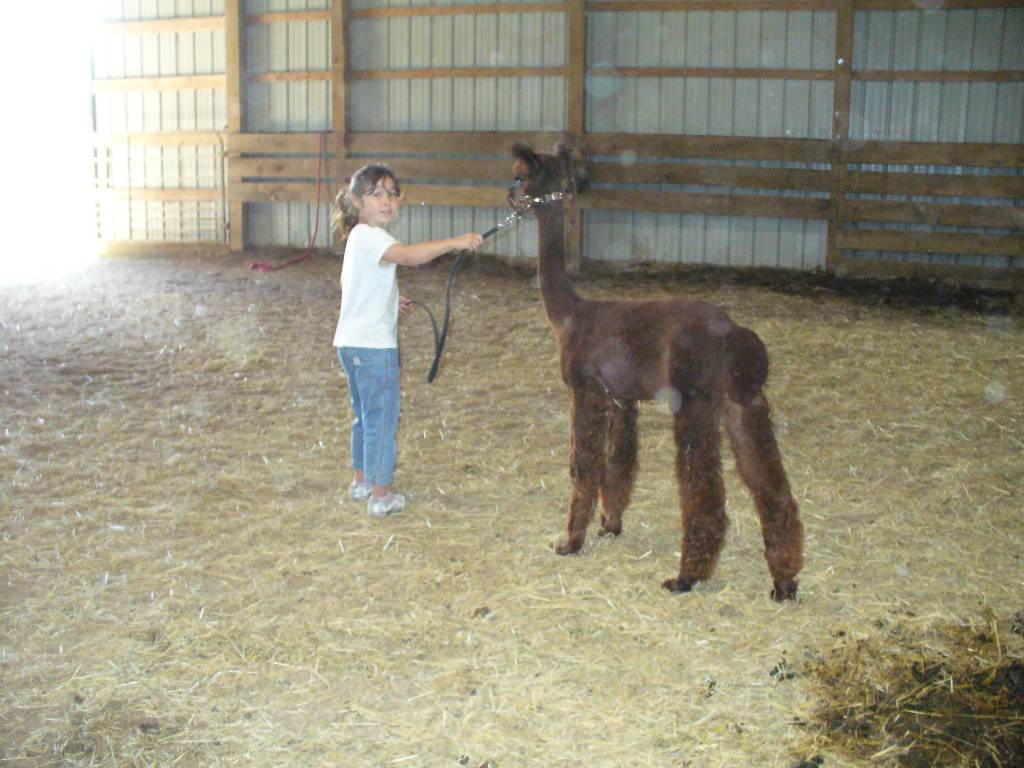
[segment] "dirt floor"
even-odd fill
[[[342,493],[350,478],[346,385],[331,344],[339,302],[339,263],[324,254],[276,273],[251,272],[248,257],[177,257],[102,262],[75,276],[0,291],[0,766],[531,766],[899,766],[911,750],[896,726],[868,751],[834,736],[851,715],[828,711],[851,681],[821,670],[840,655],[875,649],[856,670],[868,691],[889,691],[881,660],[902,653],[942,657],[985,645],[985,664],[999,664],[1011,699],[1024,643],[1024,320],[1007,312],[784,280],[773,286],[723,273],[591,275],[578,284],[585,295],[641,297],[686,293],[720,303],[765,339],[773,359],[768,389],[783,455],[806,527],[806,560],[797,604],[773,604],[754,509],[726,454],[729,538],[715,576],[689,595],[671,596],[659,584],[677,573],[680,535],[670,420],[664,403],[642,407],[640,474],[621,538],[590,537],[578,557],[555,556],[568,493],[568,410],[553,340],[530,271],[480,257],[457,281],[449,346],[437,382],[424,383],[433,353],[428,320],[418,311],[402,323],[403,407],[396,486],[410,498],[405,513],[377,521]],[[441,310],[448,263],[399,273],[403,293]],[[976,764],[964,746],[934,764]],[[1006,726],[1020,734],[1020,699]]]

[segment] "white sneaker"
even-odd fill
[[[369,498],[372,492],[372,486],[365,483],[360,483],[354,480],[348,485],[348,494],[350,498],[359,501]]]
[[[368,502],[368,515],[372,517],[385,517],[394,512],[400,511],[405,505],[405,498],[402,494],[390,493],[383,497],[370,496]]]

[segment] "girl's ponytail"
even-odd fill
[[[350,195],[350,188],[346,187],[337,193],[331,219],[333,230],[337,235],[340,243],[344,244],[350,232],[358,222],[358,211],[352,203]]]

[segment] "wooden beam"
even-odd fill
[[[353,70],[350,74],[351,80],[435,79],[440,78],[522,77],[564,77],[567,73],[567,67],[456,67],[446,68],[387,70]]]
[[[834,66],[832,131],[831,136],[834,145],[842,154],[849,145],[850,114],[852,95],[852,65],[854,42],[854,0],[838,0],[835,15],[835,33]],[[833,273],[842,256],[839,241],[843,208],[846,198],[846,178],[848,170],[844,156],[840,156],[832,163],[832,216],[829,220],[826,239],[826,270]]]
[[[470,186],[450,184],[402,184],[403,201],[407,205],[416,204],[475,207],[488,207],[507,208],[506,190],[503,186]],[[312,183],[290,182],[243,182],[234,183],[233,190],[247,202],[313,202],[316,198],[316,185]]]
[[[975,205],[869,200],[846,200],[840,219],[844,222],[862,221],[908,223],[935,226],[979,227],[1001,229],[1020,229],[1024,235],[1024,208],[1000,205]]]
[[[272,24],[280,23],[315,22],[331,22],[332,14],[331,10],[296,10],[292,11],[270,12],[245,16],[245,22],[250,25]]]
[[[590,167],[590,178],[593,183],[636,183],[723,186],[757,189],[785,189],[803,191],[826,192],[832,190],[832,173],[827,170],[809,170],[786,168],[758,168],[746,166],[678,163],[645,163],[591,162]]]
[[[219,188],[172,188],[110,187],[96,190],[97,197],[113,200],[180,202],[221,202],[224,198],[224,191]]]
[[[223,16],[203,16],[126,21],[114,21],[104,22],[100,27],[101,33],[107,35],[132,35],[143,34],[188,33],[206,31],[220,31],[224,29],[225,20]]]
[[[566,4],[568,36],[566,55],[567,68],[566,99],[566,127],[569,143],[582,152],[584,147],[586,124],[586,92],[585,87],[587,48],[587,28],[585,0],[569,0]],[[566,266],[570,274],[579,274],[582,264],[583,215],[574,198],[564,208],[564,242]]]
[[[133,146],[198,146],[223,144],[224,136],[214,131],[174,131],[170,132],[93,132],[93,144],[99,146],[115,146],[129,144]]]
[[[957,196],[1007,198],[1024,198],[1024,176],[934,173],[919,173],[860,171],[848,171],[846,181],[848,193],[860,193],[896,195]]]
[[[971,166],[1009,168],[1024,168],[1024,144],[953,143],[892,141],[867,141],[863,142],[850,142],[842,148],[843,162],[877,164]]]
[[[251,73],[246,76],[246,82],[251,83],[299,82],[310,81],[325,81],[333,79],[330,70],[302,70],[300,71],[275,71]]]
[[[853,70],[853,79],[861,81],[879,81],[902,82],[916,81],[923,82],[1013,82],[1024,81],[1024,70],[942,70],[938,71],[928,70]]]
[[[400,179],[442,179],[493,180],[503,184],[508,181],[511,164],[505,161],[436,160],[429,159],[384,158]],[[232,171],[239,178],[317,178],[317,158],[286,156],[281,157],[239,157],[232,162]],[[356,170],[365,163],[366,159],[349,159],[339,158],[333,164],[336,170],[331,182],[338,181]]]
[[[229,151],[234,140],[234,136],[239,135],[245,128],[245,118],[244,103],[246,96],[245,71],[245,26],[243,22],[245,15],[245,0],[225,0],[225,37],[227,93],[228,128],[231,135],[229,139]],[[229,187],[228,226],[230,250],[241,251],[245,246],[245,206],[233,187]]]
[[[360,19],[454,15],[507,14],[561,12],[565,10],[566,3],[560,2],[516,3],[515,2],[456,6],[387,7],[353,10],[350,17]]]
[[[833,70],[765,68],[708,67],[588,67],[588,76],[612,77],[693,78],[756,79],[801,80],[826,81],[834,78]]]
[[[347,5],[343,0],[330,0],[331,27],[330,31],[331,53],[331,128],[333,135],[330,145],[335,154],[347,154],[348,107],[347,102],[350,69],[348,61],[346,9]]]
[[[655,213],[679,213],[730,216],[776,217],[798,219],[827,219],[831,214],[831,201],[825,198],[784,197],[761,195],[741,195],[694,193],[655,192],[643,190],[624,190],[592,189],[578,198],[578,204],[585,209],[605,209],[639,211]]]
[[[587,149],[590,154],[607,155],[627,154],[633,157],[665,157],[695,159],[759,160],[792,161],[814,163],[830,162],[835,152],[832,142],[828,140],[717,136],[693,136],[668,134],[588,133],[586,140]]]
[[[160,256],[169,254],[180,255],[226,255],[229,251],[227,244],[211,241],[106,241],[100,245],[102,255],[110,256],[141,255]]]
[[[951,10],[972,10],[1011,8],[1021,7],[1021,0],[943,0],[940,7],[942,11]],[[885,11],[913,11],[932,10],[923,8],[921,0],[855,0],[855,10],[860,11],[880,10]]]
[[[901,230],[847,229],[838,234],[839,245],[842,250],[867,250],[956,254],[963,253],[1017,257],[1024,257],[1024,238],[1012,235],[990,235],[944,232],[910,232]]]
[[[460,154],[470,153],[491,153],[508,158],[511,145],[518,140],[534,147],[549,148],[564,137],[562,133],[542,132],[467,131],[463,132],[354,132],[350,134],[351,152],[389,154],[423,152]]]
[[[615,11],[661,11],[665,12],[720,11],[738,12],[751,11],[800,11],[833,10],[835,5],[834,0],[669,0],[661,1],[655,0],[587,0],[587,10],[600,12]]]
[[[93,80],[91,84],[93,93],[107,93],[140,90],[150,91],[183,90],[196,90],[217,89],[225,86],[225,76],[221,74],[211,74],[207,75],[196,75],[129,78],[116,78]]]

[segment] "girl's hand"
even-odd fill
[[[399,301],[399,316],[402,317],[412,310],[414,306],[414,302],[410,299],[400,296]]]
[[[467,233],[452,239],[456,244],[455,250],[465,250],[474,251],[478,249],[483,241],[482,235],[475,233]]]

